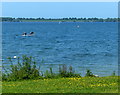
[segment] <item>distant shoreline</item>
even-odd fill
[[[32,22],[37,23],[56,23],[60,24],[65,23],[118,23],[116,22],[83,22],[75,21],[77,22],[68,21],[59,23],[58,21],[27,21],[17,22],[5,21],[0,21],[0,23],[34,23]]]
[[[60,22],[58,23],[65,22],[118,22],[120,19],[120,18],[105,18],[107,19],[99,18],[59,18],[55,19],[49,18],[50,19],[42,18],[18,18],[4,17],[0,17],[0,22]]]

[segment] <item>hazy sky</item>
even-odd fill
[[[97,17],[101,18],[114,17],[118,17],[118,3],[116,2],[6,2],[2,3],[2,16],[11,17],[38,17],[51,18],[55,18],[72,17]]]

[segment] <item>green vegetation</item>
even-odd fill
[[[10,63],[9,72],[3,64],[3,70],[4,72],[2,78],[3,81],[10,81],[23,80],[32,79],[36,79],[51,78],[66,77],[81,77],[80,74],[75,74],[75,71],[74,73],[71,65],[68,70],[66,65],[59,66],[59,73],[57,73],[57,74],[52,71],[52,69],[51,67],[49,72],[48,70],[44,73],[40,74],[40,66],[38,67],[36,62],[34,58],[30,56],[30,57],[25,56],[27,55],[23,55],[21,59],[18,56],[17,61],[18,62],[13,64],[12,60],[9,56],[8,61],[9,65]]]
[[[49,18],[19,18],[5,17],[0,17],[0,19],[3,19],[0,21],[7,22],[118,22],[120,19],[120,18],[105,18],[107,19],[99,18],[55,18],[57,19]]]
[[[28,79],[33,79],[39,77],[39,71],[36,67],[36,62],[32,60],[34,59],[32,57],[28,57],[24,55],[22,58],[22,62],[19,61],[21,61],[19,57],[18,56],[18,61],[16,65],[14,65],[10,57],[8,59],[11,65],[10,64],[10,68],[11,66],[10,71],[7,71],[4,66],[3,70],[4,69],[5,72],[6,70],[6,73],[3,73],[3,75],[2,79],[5,80],[15,80],[13,81],[17,80]]]
[[[93,73],[89,70],[88,69],[85,76],[94,76],[94,74],[91,74]]]
[[[109,77],[84,77],[76,78],[78,77],[68,78],[64,78],[50,79],[46,79],[32,80],[16,81],[13,82],[13,81],[8,82],[6,81],[3,82],[3,88],[2,86],[3,91],[1,92],[6,93],[118,93],[118,77],[116,76],[111,76]]]
[[[8,59],[9,64],[11,64],[8,72],[5,67],[4,65],[4,72],[2,77],[3,81],[2,86],[2,92],[5,93],[118,93],[118,76],[115,76],[115,70],[112,75],[113,76],[105,77],[97,77],[89,70],[87,70],[85,77],[81,77],[80,74],[76,74],[71,65],[68,69],[66,65],[60,65],[59,68],[59,73],[54,73],[52,69],[53,68],[51,68],[44,73],[40,74],[40,66],[37,67],[37,64],[34,57],[28,57],[25,55],[24,54],[20,60],[19,56],[17,59],[17,63],[13,64],[14,63],[10,57]]]

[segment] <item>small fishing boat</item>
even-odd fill
[[[34,32],[29,32],[31,33],[27,35],[27,33],[25,32],[21,35],[24,36],[33,36],[34,34]]]
[[[27,33],[25,32],[21,35],[23,36],[27,36]]]

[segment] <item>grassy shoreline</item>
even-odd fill
[[[76,78],[78,77],[66,78],[49,79],[44,79],[30,80],[14,81],[6,82],[8,81],[3,81],[3,85],[2,90],[3,93],[118,93],[118,76],[108,76],[106,77],[84,77]]]
[[[64,64],[60,66],[59,67],[59,73],[57,73],[53,72],[52,68],[51,68],[45,72],[44,73],[40,73],[40,68],[37,67],[37,64],[34,58],[32,57],[28,57],[25,55],[23,55],[21,59],[18,56],[17,60],[17,64],[13,64],[13,62],[11,58],[9,56],[8,60],[10,63],[11,73],[7,71],[5,67],[3,66],[4,71],[2,75],[2,92],[5,93],[118,93],[118,76],[115,76],[115,70],[112,75],[113,76],[101,77],[97,76],[92,73],[91,70],[87,70],[85,76],[86,77],[81,77],[81,75],[80,74],[76,74],[71,66],[68,67]]]

